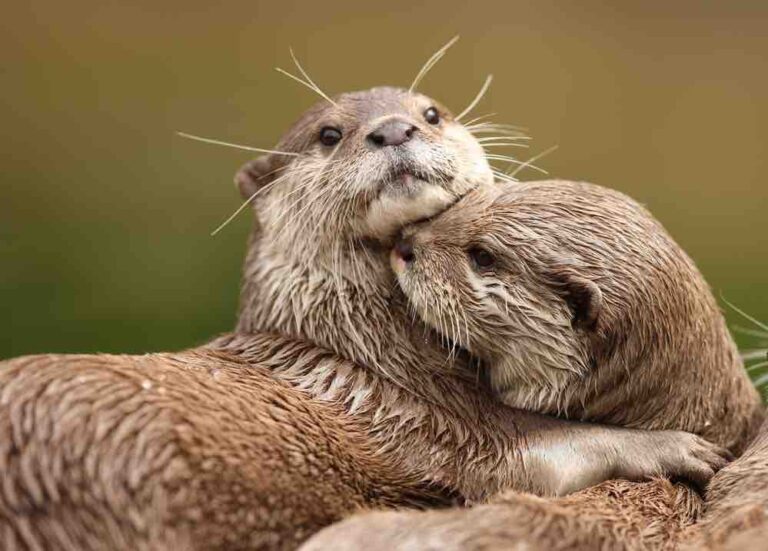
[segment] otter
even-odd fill
[[[707,284],[692,261],[648,211],[622,193],[590,184],[558,181],[501,184],[473,191],[440,217],[406,231],[390,257],[400,286],[422,320],[485,362],[490,383],[500,399],[509,405],[573,418],[655,430],[672,428],[694,432],[739,454],[753,437],[764,415],[759,394],[750,381],[724,319]]]
[[[249,365],[237,357],[199,348],[192,351],[135,356],[93,355],[56,355],[30,356],[4,362],[0,370],[0,546],[4,549],[291,549],[321,528],[361,508],[433,508],[454,503],[454,495],[418,479],[373,453],[363,428],[332,404],[308,401],[303,393],[271,378],[268,365]],[[313,346],[275,336],[270,341],[275,361],[318,362],[340,361]]]
[[[245,264],[237,333],[217,340],[211,345],[257,363],[265,358],[250,352],[249,333],[272,332],[308,340],[360,366],[352,371],[325,364],[324,370],[287,363],[273,374],[316,397],[344,404],[347,412],[368,425],[374,447],[411,472],[460,492],[465,498],[478,501],[505,488],[525,489],[543,495],[563,494],[612,476],[638,478],[652,469],[668,469],[646,453],[651,449],[639,439],[661,437],[661,433],[594,433],[618,428],[575,423],[509,408],[490,400],[462,355],[448,355],[433,331],[414,320],[388,266],[388,248],[398,228],[446,209],[471,190],[494,185],[494,175],[478,139],[440,103],[418,92],[386,86],[365,91],[346,93],[315,105],[287,132],[274,151],[246,164],[235,179],[243,197],[250,200],[256,219]],[[709,478],[712,469],[700,462],[700,473],[689,472],[693,477]],[[559,457],[547,452],[554,447],[563,452]]]
[[[654,474],[683,477],[703,485],[724,462],[725,451],[692,434],[676,431],[648,431],[562,420],[506,407],[488,395],[463,357],[449,356],[431,330],[412,319],[387,264],[387,245],[400,226],[440,212],[472,189],[494,183],[480,144],[443,106],[420,94],[401,89],[381,88],[338,96],[309,110],[278,144],[279,150],[248,163],[235,179],[257,215],[244,269],[241,308],[236,332],[189,351],[145,356],[37,356],[8,361],[0,366],[3,390],[0,403],[0,461],[5,479],[0,492],[0,535],[29,547],[116,548],[199,547],[292,547],[316,530],[363,506],[429,506],[457,499],[480,500],[507,487],[559,495],[612,476],[641,478]]]
[[[591,184],[551,181],[501,184],[475,190],[437,218],[406,229],[390,254],[392,266],[416,314],[450,340],[486,361],[487,376],[502,401],[578,418],[646,428],[681,428],[702,434],[739,454],[751,440],[765,414],[714,299],[697,268],[648,211],[623,194]],[[716,475],[708,490],[707,512],[700,526],[691,526],[704,507],[699,496],[661,480],[637,485],[616,480],[555,501],[506,492],[471,510],[413,513],[383,512],[355,516],[318,534],[305,547],[318,550],[330,542],[343,542],[347,549],[439,548],[477,549],[525,543],[533,548],[657,548],[688,539],[723,542],[739,526],[764,522],[767,503],[768,423],[743,457]],[[546,527],[532,534],[531,526]]]

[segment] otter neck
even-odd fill
[[[287,250],[255,235],[251,241],[245,267],[237,329],[239,333],[269,332],[306,340],[327,349],[352,362],[404,384],[411,384],[416,373],[447,367],[447,354],[428,330],[409,316],[404,297],[400,293],[387,262],[388,251],[352,241],[337,244],[332,256],[310,262],[293,254],[296,249]]]

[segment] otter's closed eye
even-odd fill
[[[326,127],[321,128],[319,139],[322,144],[328,146],[333,146],[337,144],[342,138],[342,133],[339,129],[332,127]]]
[[[430,106],[424,113],[424,117],[427,122],[432,125],[437,125],[440,121],[440,115],[436,108]]]
[[[468,250],[469,257],[478,268],[485,269],[493,267],[496,261],[496,260],[493,254],[482,248],[478,247],[474,247]]]

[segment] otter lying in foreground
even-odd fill
[[[0,470],[0,537],[25,547],[145,549],[176,545],[196,548],[293,547],[309,534],[362,506],[429,505],[442,500],[426,483],[432,482],[476,501],[508,487],[558,495],[613,476],[643,478],[653,474],[684,477],[702,485],[723,462],[723,451],[696,436],[678,431],[648,431],[569,421],[509,408],[491,398],[462,358],[450,357],[428,328],[413,320],[388,268],[388,238],[403,225],[438,213],[472,189],[493,184],[493,175],[477,140],[439,104],[420,94],[392,87],[343,95],[310,109],[284,137],[278,151],[249,163],[237,177],[240,190],[252,203],[257,219],[246,260],[238,332],[188,352],[139,356],[34,356],[4,362],[0,368]]]
[[[712,294],[693,263],[646,210],[623,194],[593,185],[556,181],[502,184],[476,189],[436,219],[408,228],[392,252],[391,261],[399,283],[419,317],[445,337],[483,359],[493,389],[504,402],[579,419],[655,429],[685,428],[740,453],[755,433],[764,414],[759,397],[748,378]],[[521,541],[535,521],[554,527],[538,543],[544,548],[600,542],[614,547],[633,543],[621,536],[621,517],[634,518],[638,526],[672,514],[677,493],[658,483],[639,488],[621,485],[558,501],[559,508],[547,509],[546,503],[512,494],[497,498],[477,511],[420,514],[386,513],[358,516],[320,533],[307,547],[319,549],[329,542],[346,542],[349,549],[394,548],[394,544],[447,548],[454,546]],[[638,530],[635,545],[652,536],[662,544],[675,534]],[[693,520],[695,511],[680,501],[680,529]],[[567,539],[556,526],[571,523],[575,529]],[[570,515],[580,509],[587,514],[582,525]],[[627,497],[624,508],[621,503],[610,495]],[[643,510],[644,500],[656,503]],[[768,462],[759,470],[768,474]]]

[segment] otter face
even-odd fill
[[[463,347],[486,364],[491,385],[507,403],[518,407],[557,408],[557,394],[576,378],[586,375],[590,367],[589,343],[595,331],[602,302],[601,292],[594,283],[580,275],[578,255],[557,238],[558,207],[551,209],[522,184],[499,184],[476,189],[435,219],[407,229],[391,253],[391,263],[400,285],[418,316],[448,340]]]
[[[296,248],[301,239],[308,239],[312,250],[321,251],[333,241],[369,238],[384,242],[404,225],[440,212],[470,190],[493,179],[484,151],[472,134],[439,103],[421,94],[387,87],[345,94],[311,108],[281,140],[277,148],[292,155],[269,154],[247,164],[235,178],[243,196],[249,198],[256,193],[255,208],[263,230],[277,239],[284,238],[282,246]]]

